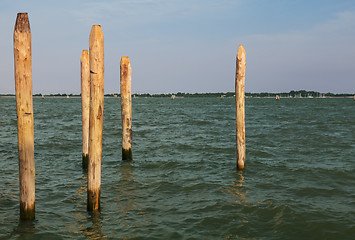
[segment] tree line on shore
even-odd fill
[[[344,93],[336,94],[328,92],[329,93],[322,93],[314,91],[299,90],[297,91],[293,90],[289,92],[271,93],[267,92],[255,93],[246,92],[245,97],[268,98],[266,97],[275,98],[277,94],[279,97],[286,98],[304,98],[311,97],[315,98],[320,97],[352,97],[355,93],[349,94],[351,93]],[[235,93],[233,92],[227,92],[205,93],[186,93],[179,92],[175,93],[169,93],[155,94],[145,93],[137,94],[139,93],[131,94],[135,97],[170,97],[173,95],[178,98],[187,97],[234,97]],[[80,97],[82,94],[68,94],[64,93],[64,94],[60,93],[54,94],[43,94],[39,93],[32,96],[39,97],[45,96],[48,97]],[[120,97],[120,94],[116,93],[109,94],[105,94],[105,97]],[[0,97],[9,96],[14,96],[14,94],[0,94]]]

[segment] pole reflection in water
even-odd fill
[[[83,235],[88,239],[105,239],[107,238],[103,231],[102,230],[103,221],[101,213],[98,211],[96,211],[88,214],[91,216],[88,219],[88,221],[91,221],[92,225],[81,230]]]
[[[12,237],[16,237],[16,239],[31,239],[32,236],[38,231],[35,227],[36,220],[19,220],[19,224],[18,225],[13,231],[10,235],[11,236],[4,238],[7,239],[11,239]]]
[[[246,195],[248,192],[245,188],[244,183],[245,185],[245,178],[243,174],[246,172],[240,171],[236,172],[236,177],[234,181],[233,180],[231,185],[229,185],[225,190],[224,188],[224,193],[229,194],[234,198],[234,204],[232,205],[237,205],[233,208],[236,210],[235,214],[235,218],[232,220],[234,221],[236,225],[231,228],[230,233],[226,234],[223,239],[242,239],[242,238],[239,234],[243,233],[245,231],[245,227],[248,223],[248,214],[244,214],[243,211],[247,206],[250,206],[246,197]]]
[[[68,234],[64,236],[67,239],[77,239],[79,235],[83,235],[87,239],[106,239],[107,237],[102,230],[103,222],[103,218],[100,212],[88,213],[86,209],[87,191],[87,179],[88,173],[83,169],[83,177],[79,179],[79,186],[80,186],[74,194],[75,195],[73,201],[75,204],[75,209],[72,213],[76,220],[76,221],[68,223],[66,227],[66,231]]]
[[[236,198],[235,203],[240,204],[247,204],[248,202],[248,200],[246,198],[245,193],[248,193],[247,189],[246,191],[243,185],[245,183],[245,179],[242,171],[239,171],[235,174],[237,174],[236,178],[232,183],[232,185],[228,186],[225,190],[226,192],[230,194]]]
[[[116,191],[114,200],[117,204],[117,209],[115,209],[117,213],[119,225],[118,231],[114,233],[114,237],[118,237],[121,239],[131,239],[137,237],[135,230],[143,225],[143,224],[150,219],[146,218],[141,206],[139,205],[138,200],[140,198],[138,188],[139,190],[139,183],[137,183],[135,174],[133,172],[135,167],[129,162],[122,162],[119,170],[120,178],[118,185],[114,187]]]
[[[87,173],[83,171],[83,177],[79,178],[78,183],[78,187],[74,194],[73,201],[74,207],[71,213],[75,220],[67,223],[64,234],[66,239],[77,239],[81,236],[88,239],[132,239],[137,238],[139,232],[147,227],[151,222],[144,211],[147,197],[140,190],[145,187],[138,181],[134,172],[136,166],[131,162],[121,162],[117,167],[110,175],[114,176],[109,185],[103,185],[106,196],[102,198],[103,208],[99,211],[95,213],[90,213],[86,211],[87,189]]]

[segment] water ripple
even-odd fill
[[[247,166],[245,171],[236,171],[235,126],[235,107],[233,98],[189,98],[172,100],[167,98],[138,98],[133,100],[133,163],[121,162],[120,98],[105,98],[101,198],[102,209],[99,213],[89,214],[86,210],[87,174],[81,168],[81,98],[56,98],[34,99],[36,180],[36,221],[27,224],[19,221],[17,134],[15,98],[1,98],[0,133],[0,216],[0,239],[303,239],[351,239],[355,233],[355,196],[354,191],[355,179],[354,144],[355,120],[354,101],[347,99],[283,99],[277,102],[273,99],[246,99]]]

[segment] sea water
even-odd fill
[[[19,221],[19,191],[16,104],[15,98],[0,98],[0,239],[355,239],[355,102],[351,99],[266,99],[246,98],[246,170],[236,171],[235,102],[234,98],[175,98],[137,98],[133,100],[133,162],[121,162],[121,119],[119,98],[105,98],[101,190],[101,211],[92,215],[86,211],[87,175],[82,169],[81,98],[34,98],[36,186],[36,219],[32,221]]]

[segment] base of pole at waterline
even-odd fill
[[[245,161],[243,162],[237,162],[237,169],[240,170],[244,170],[245,168]]]
[[[100,190],[94,191],[92,191],[88,190],[87,194],[87,210],[90,212],[92,212],[100,210]]]
[[[20,219],[23,220],[34,220],[35,218],[35,205],[28,207],[27,208],[25,203],[20,203]]]
[[[82,168],[84,169],[88,169],[89,154],[88,156],[88,154],[84,154],[83,152],[82,157]]]
[[[122,160],[127,161],[132,161],[132,150],[131,148],[127,150],[122,148]]]

